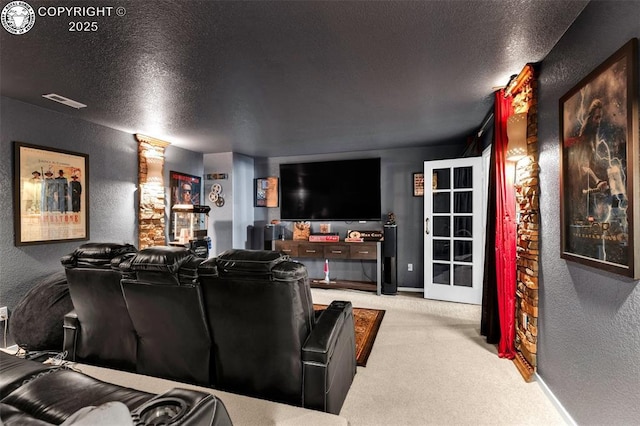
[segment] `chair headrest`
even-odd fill
[[[266,277],[272,280],[282,280],[287,281],[306,277],[307,272],[305,266],[299,263],[291,261],[290,256],[278,252],[265,250],[253,250],[231,249],[222,253],[216,258],[210,259],[202,263],[199,267],[198,273],[202,277],[242,276],[249,278],[258,279]]]
[[[116,267],[128,257],[133,256],[137,251],[135,247],[130,244],[108,243],[85,243],[71,253],[62,257],[61,262],[65,268],[76,268],[80,267],[99,268],[109,268]]]
[[[222,252],[216,259],[216,265],[221,272],[232,270],[240,272],[261,273],[270,273],[276,265],[282,262],[290,260],[289,256],[278,252],[265,250],[252,250],[232,249]]]
[[[155,246],[141,250],[134,256],[121,263],[118,267],[130,278],[161,284],[186,284],[193,283],[198,279],[197,270],[198,266],[204,259],[194,256],[190,250],[182,247],[160,246]]]

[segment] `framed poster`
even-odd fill
[[[170,171],[170,180],[171,208],[176,204],[181,204],[200,205],[201,187],[201,178],[197,176],[182,173],[174,171]]]
[[[89,240],[89,180],[89,156],[84,154],[28,144],[20,142],[14,142],[14,226],[16,246],[85,240]]]
[[[278,177],[268,177],[266,178],[261,178],[255,179],[254,202],[255,207],[279,207],[278,186]]]
[[[639,199],[638,106],[638,96],[637,39],[632,39],[581,81],[560,99],[560,151],[561,171],[560,175],[561,251],[562,258],[635,278],[640,278],[639,256],[637,252],[639,245],[639,213],[637,205]]]
[[[424,173],[413,173],[413,196],[416,197],[420,197],[424,196]]]

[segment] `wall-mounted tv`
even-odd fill
[[[380,158],[345,160],[286,164],[280,164],[281,209],[281,220],[325,220],[330,221],[381,220]]]

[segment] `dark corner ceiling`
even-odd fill
[[[489,1],[319,1],[291,2],[269,1],[61,1],[27,1],[35,13],[35,25],[25,34],[13,35],[1,28],[0,82],[2,95],[131,133],[140,133],[166,140],[179,147],[205,153],[236,152],[254,156],[278,156],[408,147],[459,141],[476,132],[491,107],[494,87],[504,85],[528,63],[541,61],[583,9],[588,1],[503,0]],[[41,97],[53,92],[88,105],[79,111]],[[71,16],[57,7],[78,6],[80,14],[106,16]],[[69,31],[79,24],[89,22],[88,31]]]

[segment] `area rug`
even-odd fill
[[[355,332],[356,350],[356,355],[357,365],[365,368],[369,356],[371,352],[381,323],[385,313],[384,310],[357,308],[353,308]],[[314,304],[314,310],[322,310],[326,308],[326,305]]]

